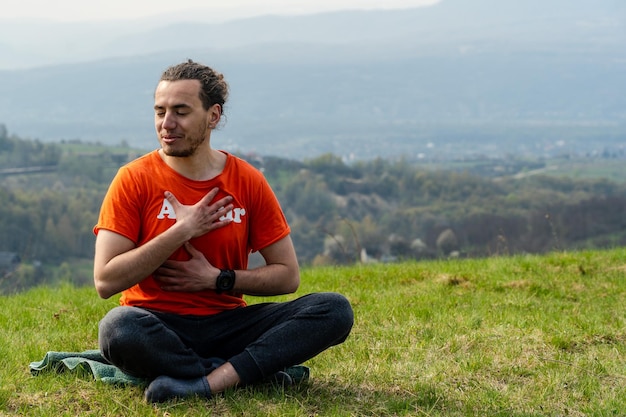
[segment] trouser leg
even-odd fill
[[[99,345],[101,353],[108,361],[127,373],[134,376],[151,379],[161,375],[168,375],[179,378],[191,378],[205,375],[215,366],[220,364],[219,360],[211,358],[202,358],[184,344],[179,335],[164,325],[163,321],[152,312],[139,308],[122,306],[115,308],[108,312],[99,324]]]
[[[343,296],[333,293],[319,293],[308,295],[287,303],[273,303],[246,307],[248,317],[257,317],[258,323],[254,326],[264,331],[242,351],[228,359],[238,373],[242,383],[253,383],[289,366],[299,364],[315,356],[330,347],[343,342],[348,336],[353,324],[353,313],[350,304]]]
[[[348,300],[341,295],[333,293],[317,293],[304,296],[290,302],[258,304],[231,310],[208,317],[187,317],[170,314],[156,313],[133,307],[118,307],[110,311],[101,321],[99,337],[101,353],[109,361],[131,375],[150,378],[162,375],[188,379],[207,374],[225,360],[229,361],[238,373],[242,384],[253,383],[287,367],[299,364],[315,356],[329,347],[343,342],[349,334],[353,324],[353,312]]]

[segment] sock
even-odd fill
[[[279,371],[274,374],[270,376],[267,380],[270,383],[283,388],[291,386],[295,384],[293,380],[290,375],[286,372],[282,371]]]
[[[211,389],[205,376],[194,379],[177,379],[166,376],[159,376],[151,382],[146,389],[144,394],[146,401],[153,403],[162,402],[175,398],[183,398],[196,395],[207,398],[211,398]]]

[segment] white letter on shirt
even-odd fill
[[[164,198],[162,207],[160,212],[157,216],[157,219],[164,219],[166,215],[169,219],[176,219],[176,214],[172,206],[167,199]]]

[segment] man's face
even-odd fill
[[[200,84],[199,80],[181,80],[177,81],[160,81],[155,92],[155,128],[159,141],[164,153],[169,156],[180,157],[192,156],[200,145],[209,137],[210,127],[215,118],[214,109],[205,110],[199,97]]]

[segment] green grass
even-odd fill
[[[577,158],[571,159],[555,158],[548,161],[548,168],[543,174],[569,178],[574,180],[597,179],[606,179],[618,183],[622,183],[626,182],[626,173],[623,167],[624,163],[624,159],[605,159]]]
[[[116,387],[93,381],[88,376],[69,373],[29,376],[28,363],[42,359],[47,350],[78,351],[97,347],[97,321],[117,300],[99,300],[93,289],[67,286],[52,289],[38,288],[22,294],[0,297],[0,415],[65,416],[333,416],[617,416],[626,413],[626,248],[610,250],[527,256],[305,269],[302,274],[303,283],[297,295],[326,290],[342,292],[353,302],[356,324],[349,339],[306,363],[312,370],[309,382],[291,389],[260,387],[234,390],[207,401],[191,399],[154,406],[145,404],[139,387]],[[265,299],[249,298],[251,304]]]

